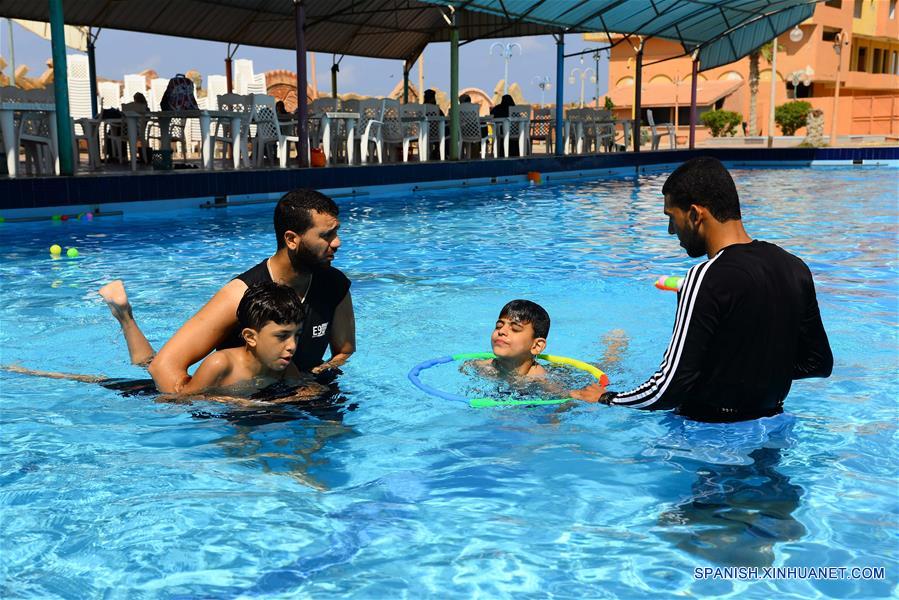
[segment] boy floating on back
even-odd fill
[[[275,283],[264,283],[249,287],[238,305],[237,314],[244,346],[216,351],[207,357],[180,390],[181,395],[191,396],[200,395],[238,397],[248,397],[276,383],[295,386],[305,382],[292,360],[297,348],[297,339],[303,324],[305,310],[297,294],[291,287]],[[138,328],[132,331],[124,327],[125,320],[119,319],[122,324],[133,364],[146,364],[153,358],[153,349]],[[131,309],[122,283],[116,280],[99,291],[116,317]],[[17,366],[2,367],[9,371],[47,377],[101,383],[110,381],[103,377],[28,370]]]

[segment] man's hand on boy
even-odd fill
[[[601,398],[606,391],[606,387],[598,383],[593,383],[581,389],[571,390],[569,394],[572,398],[583,401],[594,403],[600,402]]]

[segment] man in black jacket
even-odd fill
[[[675,234],[690,257],[708,256],[708,260],[690,269],[678,294],[677,312],[672,337],[659,369],[641,385],[624,392],[605,392],[598,398],[602,403],[652,410],[672,409],[690,419],[713,422],[741,421],[779,414],[794,379],[830,376],[834,361],[818,308],[812,275],[803,261],[775,245],[750,238],[743,227],[737,191],[729,172],[717,159],[704,157],[689,160],[674,171],[663,186],[664,210],[669,219],[669,234]],[[593,385],[595,395],[604,391]]]

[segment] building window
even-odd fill
[[[892,51],[892,60],[890,72],[894,75],[899,75],[899,53],[896,51]]]
[[[863,4],[864,0],[854,0],[854,4],[853,15],[854,18],[861,18],[862,14]]]
[[[839,31],[838,29],[828,29],[826,28],[822,30],[822,41],[831,43],[831,44],[835,42]]]
[[[871,73],[877,74],[881,72],[882,49],[876,47],[873,51],[873,59],[872,64]]]
[[[842,7],[842,0],[826,0],[825,5],[825,6],[832,7],[837,9],[841,9]]]
[[[897,0],[890,0],[889,9],[889,19],[893,20],[895,17],[896,8]]]
[[[865,72],[866,63],[867,57],[867,47],[859,47],[857,53],[856,61],[854,71],[861,72]]]

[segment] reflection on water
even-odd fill
[[[794,516],[805,491],[777,469],[784,448],[790,445],[790,435],[794,421],[790,414],[778,416],[746,423],[720,424],[691,423],[672,417],[668,423],[671,431],[650,454],[662,447],[672,463],[696,476],[689,495],[659,515],[659,535],[681,549],[710,563],[731,566],[770,566],[775,562],[775,544],[801,539],[808,531]]]
[[[218,440],[228,457],[241,459],[263,472],[288,475],[300,483],[319,491],[325,491],[345,483],[346,477],[343,469],[321,453],[329,441],[353,436],[357,433],[350,427],[343,424],[343,412],[355,410],[356,406],[341,395],[332,396],[301,405],[281,405],[252,410],[234,410],[220,414],[193,412],[194,418],[223,418],[235,426],[232,434]],[[312,471],[323,473],[321,477],[313,476]]]

